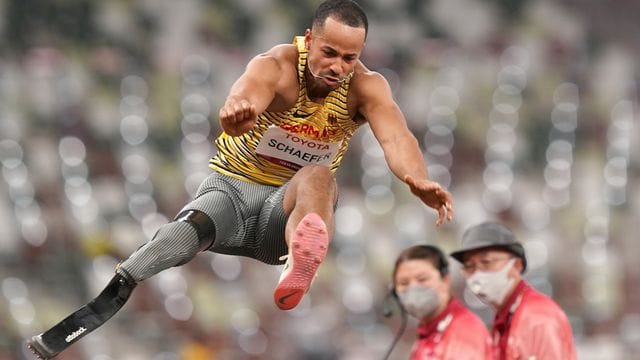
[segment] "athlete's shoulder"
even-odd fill
[[[382,81],[386,82],[386,79],[378,72],[372,70],[368,68],[365,64],[359,60],[354,68],[354,74],[351,82],[362,83],[369,83],[378,81]]]
[[[358,98],[375,100],[373,99],[380,99],[380,96],[387,96],[384,94],[390,94],[388,82],[384,76],[378,72],[368,69],[360,60],[354,69],[354,73],[350,82],[350,88]]]
[[[270,49],[265,52],[260,54],[255,57],[260,58],[267,59],[276,63],[281,67],[296,66],[298,61],[298,51],[296,46],[292,44],[279,44],[274,46]]]
[[[351,84],[350,86],[357,90],[362,91],[366,91],[375,92],[380,91],[382,87],[387,87],[389,84],[383,75],[378,72],[370,69],[365,66],[362,62],[358,61],[353,71],[353,76],[351,79]]]

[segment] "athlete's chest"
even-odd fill
[[[295,117],[299,118],[306,114],[314,113],[321,115],[329,116],[329,121],[332,122],[333,118],[336,114],[334,110],[339,108],[340,117],[346,117],[358,123],[364,120],[358,113],[358,104],[356,96],[349,90],[342,90],[338,89],[321,94],[315,94],[305,88],[301,91],[297,78],[287,82],[287,86],[276,93],[273,100],[265,111],[276,113],[282,113],[289,112]]]

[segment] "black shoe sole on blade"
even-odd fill
[[[27,348],[39,359],[46,360],[51,359],[57,355],[57,353],[52,353],[46,350],[45,346],[41,342],[40,334],[32,337],[26,344]]]

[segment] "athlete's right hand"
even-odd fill
[[[219,111],[219,115],[220,123],[223,129],[228,135],[237,136],[244,134],[253,128],[257,119],[256,107],[245,99],[238,99],[228,98]]]

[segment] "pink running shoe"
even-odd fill
[[[297,226],[293,237],[290,242],[288,258],[282,273],[278,284],[274,292],[274,300],[277,306],[282,310],[290,310],[297,306],[304,295],[310,287],[319,266],[326,256],[329,239],[325,223],[317,213],[308,213]]]

